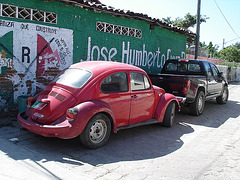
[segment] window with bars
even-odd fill
[[[5,17],[10,17],[14,18],[25,19],[35,21],[50,23],[57,24],[57,14],[52,12],[47,12],[34,9],[21,7],[16,6],[7,4],[4,4],[0,3],[0,16]]]
[[[139,38],[143,37],[142,36],[142,31],[138,29],[132,28],[116,25],[111,24],[103,22],[97,22],[96,25],[96,30],[99,31],[109,33],[121,35],[134,37]]]

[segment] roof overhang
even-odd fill
[[[155,26],[157,26],[171,31],[174,32],[184,35],[189,38],[196,38],[196,34],[188,30],[186,30],[182,28],[177,27],[171,24],[168,24],[158,19],[149,17],[148,15],[140,13],[135,13],[131,11],[127,10],[128,11],[124,10],[116,9],[112,7],[97,3],[93,2],[93,3],[86,0],[43,0],[48,2],[53,1],[65,2],[67,5],[72,6],[78,6],[84,9],[96,11],[94,12],[101,12],[109,14],[113,16],[120,17],[122,17],[130,19],[142,20],[148,22],[152,28]]]

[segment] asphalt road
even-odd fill
[[[68,140],[63,140],[55,138],[45,138],[26,131],[22,131],[16,121],[16,118],[10,118],[0,119],[0,180],[11,179],[72,179],[123,180],[156,180],[160,179],[167,180],[195,179],[224,180],[240,180],[240,84],[233,84],[229,86],[230,93],[229,102],[225,105],[220,105],[216,104],[215,100],[206,102],[204,113],[198,117],[189,115],[185,112],[176,114],[176,124],[171,128],[166,128],[156,124],[120,131],[116,134],[112,134],[108,143],[102,148],[94,150],[90,150],[85,148],[79,143],[78,139]]]

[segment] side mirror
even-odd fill
[[[218,75],[219,77],[223,77],[223,72],[219,72]]]

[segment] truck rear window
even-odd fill
[[[201,68],[200,64],[195,63],[179,62],[165,62],[167,63],[162,70],[162,73],[166,73],[181,74],[201,74]]]

